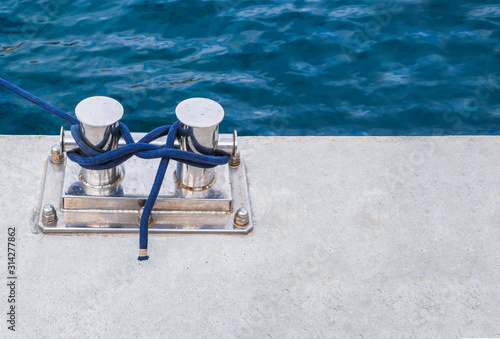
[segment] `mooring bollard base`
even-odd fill
[[[120,180],[117,184],[106,187],[94,188],[81,181],[79,165],[70,161],[56,164],[48,160],[41,204],[41,209],[48,204],[54,205],[57,221],[49,225],[43,222],[41,212],[38,224],[41,231],[47,233],[139,233],[138,215],[148,196],[159,161],[148,161],[138,158],[130,158],[120,172]],[[237,168],[226,165],[217,166],[214,170],[218,176],[214,186],[207,190],[197,191],[180,187],[175,181],[176,163],[172,160],[173,164],[169,166],[164,184],[156,201],[149,230],[150,233],[212,233],[245,234],[251,231],[253,227],[251,215],[248,224],[243,226],[234,224],[237,211],[243,208],[250,211],[250,205],[245,166],[243,160]]]

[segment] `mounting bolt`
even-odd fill
[[[56,211],[53,205],[49,204],[48,204],[43,207],[42,212],[42,221],[45,226],[52,226],[56,224],[57,220],[57,216]]]
[[[62,151],[61,152],[61,147],[58,145],[53,145],[51,148],[51,156],[50,161],[55,164],[60,164],[64,162],[64,155]]]
[[[237,136],[237,132],[235,131],[237,130],[233,131],[233,146],[232,151],[231,158],[229,162],[229,166],[233,167],[237,167],[240,165],[241,161],[240,153],[238,149]]]
[[[245,227],[249,222],[249,214],[246,208],[241,208],[237,210],[237,211],[234,218],[234,225],[237,227]]]
[[[234,167],[238,167],[240,165],[241,161],[240,153],[238,150],[237,153],[234,155],[232,155],[229,164],[229,166]]]
[[[140,225],[142,214],[143,216],[144,207],[141,207],[139,211],[139,216],[137,220],[137,223]],[[150,213],[148,222],[148,226],[151,226],[154,222],[154,220],[152,214]]]

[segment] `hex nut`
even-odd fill
[[[51,156],[50,161],[55,164],[59,164],[64,162],[64,155],[62,151],[61,152],[61,147],[58,145],[53,145],[51,148]]]
[[[246,208],[239,208],[235,214],[234,221],[234,225],[237,227],[245,227],[249,222],[249,214]]]
[[[49,204],[48,204],[43,207],[42,212],[42,223],[46,226],[52,226],[56,224],[57,220],[57,214],[55,209],[53,205]]]

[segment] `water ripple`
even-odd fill
[[[149,130],[173,119],[175,106],[187,97],[202,96],[219,101],[225,108],[226,118],[221,127],[222,133],[237,129],[242,135],[371,134],[429,134],[498,133],[500,118],[500,6],[493,1],[471,0],[456,2],[442,0],[373,1],[317,1],[267,0],[262,2],[229,0],[223,1],[162,1],[128,0],[120,2],[88,1],[28,2],[5,0],[0,3],[0,75],[70,112],[82,98],[94,95],[107,95],[122,101],[126,111],[124,120],[132,130]],[[61,122],[4,91],[0,91],[0,133],[57,134]],[[38,123],[30,122],[34,113]]]

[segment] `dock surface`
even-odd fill
[[[241,155],[246,164],[255,228],[250,234],[242,236],[206,235],[150,235],[148,261],[137,262],[139,235],[48,235],[37,233],[33,220],[39,205],[46,161],[51,147],[59,138],[52,136],[0,136],[1,195],[0,270],[7,282],[7,228],[16,227],[16,333],[7,330],[8,301],[3,297],[0,337],[41,338],[420,338],[500,337],[500,136],[418,137],[240,137]],[[7,295],[8,287],[4,282],[1,295]]]

